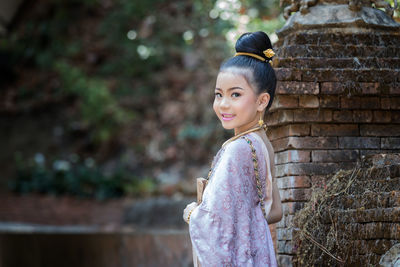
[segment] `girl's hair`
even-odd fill
[[[266,108],[266,112],[272,104],[274,98],[276,85],[276,76],[274,70],[269,62],[272,59],[267,57],[263,52],[268,49],[272,49],[271,42],[267,34],[261,31],[257,32],[244,33],[237,41],[235,47],[236,52],[243,52],[255,54],[267,60],[266,61],[262,61],[253,57],[245,55],[234,56],[223,63],[220,68],[220,72],[229,71],[233,71],[236,73],[243,75],[247,82],[255,88],[257,95],[266,92],[270,94],[270,100]]]

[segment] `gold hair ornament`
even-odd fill
[[[264,55],[269,58],[273,57],[275,54],[273,50],[272,49],[268,49],[264,51],[263,50]]]
[[[266,61],[266,59],[258,55],[251,53],[243,52],[239,52],[234,55],[237,56],[243,55],[252,57],[258,59],[262,61]]]
[[[249,56],[257,59],[262,61],[266,61],[268,60],[258,55],[253,53],[243,52],[238,52],[233,56],[241,56],[239,55]],[[266,57],[270,58],[274,56],[275,54],[273,50],[271,49],[266,49],[268,50],[264,50],[263,53]],[[270,64],[272,64],[272,62],[273,61],[269,60]]]

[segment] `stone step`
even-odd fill
[[[400,69],[400,57],[388,58],[367,57],[361,58],[356,57],[346,58],[313,58],[297,57],[295,58],[277,58],[276,64],[274,61],[274,67],[282,68],[286,67],[291,68],[296,68],[300,69],[305,68],[325,68],[327,65],[330,68],[340,68],[338,69],[349,68],[355,69],[372,68],[376,69],[387,68]]]
[[[136,230],[103,231],[75,229],[70,227],[68,231],[64,228],[40,226],[21,226],[8,229],[0,225],[0,266],[29,267],[71,267],[86,267],[133,266],[144,266],[148,267],[169,266],[188,267],[193,266],[192,259],[192,251],[189,233],[187,229],[158,229]]]
[[[356,57],[361,58],[371,57],[386,58],[396,58],[400,57],[400,49],[397,48],[399,47],[394,45],[382,46],[370,46],[348,45],[338,44],[326,45],[322,45],[309,44],[305,45],[290,45],[281,47],[277,52],[277,56],[285,58],[296,57],[302,57],[300,58],[309,57],[336,58],[352,58]]]
[[[326,45],[337,44],[344,45],[342,44],[351,45],[367,45],[371,46],[378,45],[382,46],[391,45],[395,46],[400,47],[400,35],[388,34],[382,34],[358,33],[354,34],[332,33],[327,34],[321,33],[297,33],[291,37],[286,39],[284,45],[302,45],[309,44]]]

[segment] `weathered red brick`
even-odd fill
[[[391,113],[391,119],[392,123],[400,123],[400,111],[398,111],[392,110]]]
[[[355,162],[326,163],[312,162],[310,163],[291,163],[276,165],[276,177],[290,176],[303,175],[320,175],[331,174],[337,171],[341,168],[344,169],[348,169],[354,166]]]
[[[356,122],[371,122],[372,120],[373,114],[372,116],[372,111],[368,110],[354,110],[353,113],[353,121]]]
[[[301,71],[295,70],[294,70],[291,68],[274,68],[278,82],[279,84],[281,80],[282,81],[301,81]]]
[[[340,82],[322,82],[321,85],[321,94],[340,94],[344,93],[345,89],[345,86]]]
[[[393,191],[391,192],[366,192],[361,195],[344,195],[334,201],[333,205],[336,207],[346,207],[346,209],[373,209],[377,207],[382,208],[398,207],[400,203],[400,191]]]
[[[320,95],[320,107],[323,108],[339,108],[340,106],[340,101],[339,96],[333,95]]]
[[[380,109],[380,98],[378,97],[361,97],[360,108],[363,109]]]
[[[302,75],[302,81],[336,82],[348,81],[348,87],[352,87],[356,86],[358,82],[372,82],[387,83],[393,81],[393,76],[396,72],[392,70],[384,69],[380,70],[362,69],[313,69],[308,70],[304,69]]]
[[[288,95],[276,95],[271,106],[270,111],[273,111],[277,109],[296,108],[298,107],[298,101],[299,103],[298,96]]]
[[[311,127],[311,135],[314,136],[357,136],[359,135],[358,126],[359,125],[351,124],[313,124]]]
[[[274,126],[288,123],[293,121],[293,111],[291,110],[277,110],[266,115],[266,124],[269,126]]]
[[[278,240],[277,245],[277,249],[278,253],[287,254],[295,254],[294,247],[291,241],[288,241]]]
[[[358,151],[360,152],[360,158],[362,158],[366,156],[375,154],[384,153],[398,153],[398,150],[385,149],[381,149],[379,150],[375,149],[371,150],[370,149],[366,150],[362,150]]]
[[[390,89],[390,94],[394,95],[396,94],[400,94],[400,83],[392,83]]]
[[[293,230],[293,228],[289,228],[287,229],[279,229],[279,231],[277,231],[277,240],[292,240],[293,238],[293,234],[292,236]]]
[[[312,161],[315,162],[334,162],[353,161],[357,161],[359,157],[359,154],[357,150],[314,150],[316,151],[312,151]]]
[[[359,97],[353,97],[341,96],[340,98],[341,104],[341,108],[344,109],[359,109],[361,106],[361,98]]]
[[[282,202],[295,201],[307,201],[310,199],[311,195],[311,189],[307,188],[302,188],[300,189],[290,189],[280,190],[280,193]]]
[[[377,82],[373,83],[360,83],[359,86],[361,90],[361,92],[360,93],[364,95],[367,94],[378,94],[378,89],[380,84]]]
[[[303,70],[302,79],[304,81],[319,81],[326,82],[331,81],[338,82],[342,80],[343,80],[343,71],[337,69],[333,70],[325,69],[320,69],[318,70],[315,69],[311,70]]]
[[[308,108],[318,108],[319,106],[319,100],[318,96],[310,95],[302,95],[300,96],[299,97],[299,107]]]
[[[376,149],[380,148],[380,138],[366,137],[338,137],[339,147],[340,148],[344,148],[348,149],[349,148],[353,148],[358,149],[356,148],[369,149]]]
[[[284,202],[283,204],[282,202],[283,213],[288,214],[295,214],[295,213],[303,208],[305,202]]]
[[[400,97],[393,97],[391,98],[390,99],[391,103],[390,105],[391,109],[398,109],[396,110],[400,109]]]
[[[287,150],[285,151],[276,153],[275,156],[275,163],[278,164],[293,162],[310,162],[310,156],[311,152],[310,151],[298,150]]]
[[[319,93],[319,84],[314,82],[306,82],[286,81],[282,81],[277,83],[276,89],[276,93],[279,94],[297,94],[301,95],[308,94],[313,94],[315,95]]]
[[[361,136],[394,136],[392,137],[400,136],[400,125],[386,124],[388,125],[376,124],[370,124],[368,125],[360,125],[360,132]]]
[[[331,110],[311,109],[306,109],[302,110],[294,110],[293,112],[293,116],[294,122],[327,122],[332,121],[332,112]]]
[[[287,138],[282,138],[271,142],[274,148],[275,152],[277,152],[289,149],[336,149],[338,146],[337,137],[285,137]]]
[[[331,215],[336,215],[341,219],[341,223],[360,222],[360,223],[379,222],[400,222],[400,207],[392,207],[384,208],[380,207],[369,209],[364,208],[356,209],[337,210]]]
[[[391,107],[391,99],[388,97],[382,97],[381,100],[381,109],[390,109]]]
[[[393,137],[395,138],[381,138],[381,148],[384,149],[400,149],[400,138]]]
[[[375,110],[374,112],[373,110],[373,122],[383,123],[390,122],[391,122],[391,118],[392,116],[390,111]]]
[[[267,134],[270,139],[270,140],[274,140],[280,138],[291,136],[308,136],[310,133],[310,125],[306,124],[289,124],[291,125],[287,125],[275,127],[270,127],[272,128],[267,131]]]
[[[342,110],[340,111],[333,111],[333,121],[338,122],[353,122],[353,111],[351,110]]]
[[[299,188],[307,188],[311,187],[311,183],[310,178],[309,176],[303,176],[305,175],[301,176],[291,176],[281,177],[277,179],[277,185],[279,189]]]
[[[275,224],[277,228],[277,230],[280,228],[285,228],[286,226],[285,221],[286,221],[285,217],[285,213],[282,214],[284,214],[282,218],[279,222]]]
[[[278,266],[292,267],[293,266],[292,262],[293,264],[293,256],[288,255],[284,255],[280,254],[278,255],[277,256],[277,260]]]

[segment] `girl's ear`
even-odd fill
[[[258,104],[257,111],[261,111],[260,112],[264,110],[268,105],[270,99],[270,95],[267,93],[261,93],[258,98]]]

